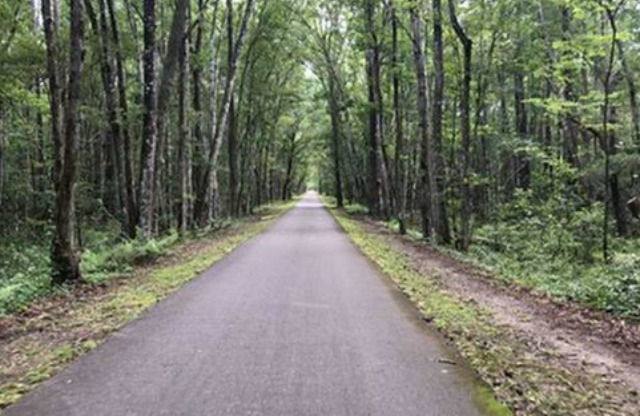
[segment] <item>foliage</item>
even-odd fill
[[[556,299],[573,301],[626,318],[640,319],[640,262],[637,254],[640,250],[640,243],[634,240],[617,240],[615,249],[616,255],[610,264],[603,264],[600,237],[602,206],[595,205],[571,212],[571,215],[565,215],[567,202],[565,198],[550,198],[540,205],[533,202],[530,194],[520,194],[518,198],[501,207],[498,221],[485,225],[477,230],[476,243],[471,246],[468,256],[495,271],[499,278],[520,284],[551,295]]]
[[[4,245],[0,247],[0,300],[0,316],[28,307],[33,301],[53,291],[64,291],[65,287],[59,288],[51,287],[50,266],[47,246],[28,246],[21,243]],[[85,281],[92,284],[116,277],[127,276],[131,273],[133,267],[150,261],[159,257],[178,242],[177,234],[171,234],[164,238],[145,240],[140,239],[127,241],[109,245],[97,245],[97,241],[91,244],[96,248],[84,250],[81,264]]]

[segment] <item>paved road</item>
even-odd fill
[[[307,195],[296,207],[277,222],[270,230],[249,242],[136,321],[111,336],[108,341],[5,411],[4,416],[50,416],[207,415],[328,416],[359,415],[410,416],[476,416],[482,414],[473,403],[471,378],[459,367],[437,362],[449,354],[438,339],[424,325],[413,308],[354,247],[312,193]]]

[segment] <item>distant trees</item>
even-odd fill
[[[340,201],[344,190],[363,189],[362,195],[350,191],[347,200],[364,204],[372,215],[385,220],[390,215],[402,233],[409,227],[419,228],[426,239],[467,250],[474,240],[475,229],[512,218],[511,213],[550,209],[553,221],[571,223],[588,216],[591,231],[598,227],[591,219],[599,215],[605,221],[600,234],[605,242],[615,221],[616,235],[623,238],[640,232],[630,210],[639,191],[638,169],[637,80],[640,73],[640,61],[625,51],[637,44],[637,5],[622,0],[595,0],[591,2],[518,1],[508,0],[498,2],[441,0],[383,1],[363,0],[351,8],[331,0],[322,0],[318,24],[342,40],[341,57],[331,59],[331,71],[316,71],[324,86],[337,73],[342,103],[350,103],[337,111],[330,106],[336,92],[325,88],[329,114],[339,114],[331,143],[331,168],[323,179]],[[364,161],[366,186],[359,186],[361,176],[351,171]],[[325,62],[313,61],[314,67],[325,68]],[[607,258],[609,249],[603,246],[600,253]]]

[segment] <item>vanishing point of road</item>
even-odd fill
[[[478,416],[482,413],[473,401],[474,384],[466,369],[446,363],[452,358],[440,339],[429,330],[415,309],[352,244],[312,192],[267,231],[241,247],[134,322],[110,336],[106,342],[6,410],[4,416],[134,416],[253,415],[276,416]]]

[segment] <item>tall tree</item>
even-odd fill
[[[442,153],[443,142],[442,125],[445,74],[444,69],[443,42],[442,13],[442,0],[433,0],[432,4],[433,10],[433,59],[435,71],[434,76],[434,86],[432,110],[432,143],[429,162],[432,166],[431,185],[433,204],[432,218],[435,242],[447,244],[451,241],[444,193],[445,189],[445,168]]]
[[[403,125],[402,100],[401,96],[398,33],[399,19],[396,8],[395,2],[392,0],[390,4],[391,10],[392,52],[393,78],[393,97],[396,141],[395,146],[395,186],[396,212],[398,220],[400,233],[405,234],[407,230],[406,211],[406,185],[407,175],[405,163],[407,157],[405,154],[405,142]]]
[[[425,238],[435,237],[434,225],[435,223],[434,216],[437,212],[435,195],[436,191],[433,168],[432,157],[433,150],[431,141],[429,137],[428,108],[428,93],[425,57],[425,41],[424,24],[418,2],[412,2],[411,13],[413,40],[413,52],[417,83],[418,138],[421,146],[420,163],[420,206],[422,221],[422,230]]]
[[[62,95],[62,91],[58,66],[59,62],[57,24],[53,10],[51,0],[42,0],[42,9],[43,25],[45,37],[49,91],[51,137],[54,149],[54,169],[53,173],[54,183],[54,189],[58,189],[59,179],[62,169],[63,152],[61,115]]]
[[[136,188],[134,182],[134,165],[133,156],[134,150],[129,128],[129,113],[127,97],[127,86],[125,74],[125,65],[120,37],[119,25],[114,5],[114,0],[107,0],[112,41],[115,52],[116,73],[117,81],[119,109],[118,114],[122,133],[124,174],[123,178],[126,197],[126,212],[128,217],[126,234],[131,238],[135,238],[138,219],[138,210],[136,198]]]
[[[368,39],[368,46],[366,52],[366,59],[369,107],[369,129],[368,133],[369,143],[368,173],[369,193],[369,208],[374,216],[382,216],[386,210],[384,197],[381,148],[383,131],[382,120],[383,115],[381,106],[382,100],[380,82],[380,48],[376,25],[376,0],[366,0],[365,7],[366,27]]]
[[[83,69],[84,39],[83,5],[81,0],[71,0],[70,15],[70,23],[69,78],[67,89],[67,96],[64,120],[65,124],[64,147],[62,164],[56,196],[55,217],[55,230],[52,245],[52,251],[53,281],[57,284],[80,280],[79,256],[74,243],[74,210],[77,164],[78,130],[78,110],[80,98]]]
[[[472,214],[470,161],[471,157],[471,143],[470,104],[472,69],[472,41],[469,37],[459,21],[456,13],[455,0],[448,0],[450,19],[456,35],[463,47],[463,76],[460,97],[461,150],[460,154],[461,164],[461,224],[460,237],[458,243],[460,249],[464,251],[468,249],[471,238],[471,212]]]
[[[152,234],[154,207],[154,192],[156,167],[155,158],[157,142],[157,133],[156,116],[157,110],[155,64],[156,58],[156,39],[155,0],[144,0],[144,43],[143,66],[144,81],[143,104],[143,138],[141,156],[141,174],[139,192],[139,224],[142,230],[144,237],[149,238]]]
[[[206,199],[207,195],[207,186],[212,177],[212,171],[215,172],[213,178],[217,179],[212,188],[211,202],[214,203],[219,200],[217,178],[218,160],[222,144],[223,130],[228,123],[237,72],[238,61],[243,48],[248,29],[249,24],[254,10],[255,0],[247,0],[243,18],[238,35],[233,48],[233,52],[228,71],[222,102],[222,107],[217,118],[207,157],[207,162],[199,180],[195,211],[196,218],[202,219],[207,203]]]

